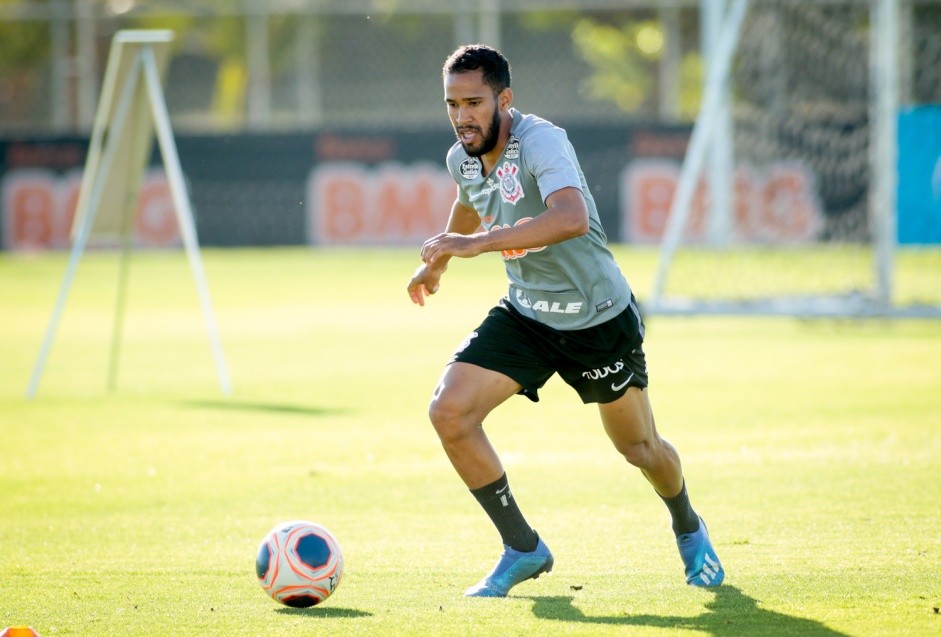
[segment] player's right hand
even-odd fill
[[[435,267],[423,262],[416,270],[407,287],[408,292],[412,302],[420,306],[424,306],[425,298],[437,292],[440,286],[440,277],[447,268]]]

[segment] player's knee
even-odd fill
[[[646,469],[655,464],[656,452],[655,445],[649,440],[643,440],[638,442],[625,442],[616,444],[617,451],[622,454],[629,464],[635,467],[642,469]]]
[[[664,458],[665,449],[664,440],[657,438],[651,439],[647,439],[635,442],[626,442],[615,445],[617,449],[631,465],[641,469],[648,469],[658,465]]]
[[[628,444],[630,443],[621,444],[617,445],[617,451],[623,455],[627,462],[636,467],[643,468],[647,463],[649,456],[649,444],[644,440],[643,442]]]
[[[438,394],[431,400],[428,410],[429,419],[442,442],[459,439],[465,436],[470,429],[476,425],[470,417],[471,410],[466,406],[445,394]]]

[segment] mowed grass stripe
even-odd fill
[[[941,323],[930,321],[805,321],[777,319],[648,317],[647,350],[657,424],[683,455],[693,502],[707,520],[728,572],[728,585],[715,592],[686,587],[665,510],[640,475],[615,454],[591,408],[556,378],[548,383],[540,403],[512,399],[485,423],[513,481],[516,496],[557,557],[554,575],[518,586],[508,600],[465,600],[460,593],[489,569],[499,550],[499,538],[450,467],[426,419],[426,401],[451,352],[503,291],[506,282],[498,257],[453,262],[438,295],[424,308],[413,307],[404,293],[418,250],[204,250],[208,279],[235,393],[221,396],[190,269],[182,252],[133,254],[117,390],[106,389],[119,255],[93,252],[81,264],[36,401],[25,401],[25,392],[68,255],[0,255],[0,573],[0,626],[30,624],[42,635],[324,635],[939,635],[941,524]],[[335,596],[319,608],[303,611],[280,608],[253,581],[256,545],[276,521],[307,517],[328,526],[340,540],[347,558],[346,575]],[[618,248],[618,259],[642,299],[656,262],[655,251]],[[898,260],[911,289],[934,290],[937,255],[929,250]]]

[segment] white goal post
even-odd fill
[[[829,2],[778,0],[730,0],[710,50],[703,97],[670,206],[649,298],[644,301],[645,311],[654,314],[705,314],[858,317],[941,317],[941,306],[934,302],[905,304],[896,301],[894,286],[897,231],[900,0],[836,0]],[[725,236],[717,242],[714,233],[690,240],[688,231],[697,192],[705,227],[729,227],[715,216],[721,213],[721,197],[702,196],[700,189],[712,186],[703,168],[709,161],[709,153],[725,146],[736,149],[735,163],[753,162],[761,167],[736,168],[762,179],[772,161],[804,172],[815,186],[815,169],[825,163],[865,181],[863,201],[854,201],[852,214],[832,215],[803,234],[801,246],[764,237]],[[751,264],[774,263],[763,255],[777,253],[780,263],[802,259],[802,250],[820,260],[819,270],[832,270],[851,260],[855,272],[844,277],[843,288],[818,285],[746,290],[725,290],[721,284],[705,284],[698,290],[689,281],[703,275],[702,270],[678,274],[677,259],[681,253],[697,254],[698,263],[714,261],[716,278],[741,276],[727,262],[747,269]],[[805,154],[832,143],[832,157],[820,157],[812,170],[795,165],[804,158],[786,148],[789,143]],[[729,102],[735,103],[730,135],[723,138],[721,122]],[[851,217],[857,220],[849,232],[839,226]],[[785,203],[778,203],[772,214],[788,214]],[[747,216],[740,201],[736,214]],[[819,86],[805,89],[814,80]],[[733,188],[741,190],[741,178]]]
[[[162,88],[173,32],[165,30],[124,30],[116,33],[113,38],[72,228],[73,246],[64,279],[27,389],[27,399],[35,397],[80,259],[91,238],[120,239],[124,246],[108,383],[113,387],[116,375],[117,357],[122,327],[130,230],[143,174],[151,153],[155,134],[164,164],[181,237],[190,262],[205,320],[223,394],[231,393],[231,384],[221,345],[200,255],[194,220]]]

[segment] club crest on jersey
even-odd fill
[[[476,158],[469,158],[460,163],[460,171],[463,178],[468,180],[477,178],[480,174],[481,166],[479,160]]]
[[[506,202],[514,205],[525,196],[517,174],[519,170],[519,166],[508,162],[504,162],[503,166],[496,170],[496,174],[499,181],[501,198]]]
[[[509,160],[514,160],[519,158],[520,150],[520,142],[518,138],[514,136],[511,136],[508,141],[504,151],[504,157]]]

